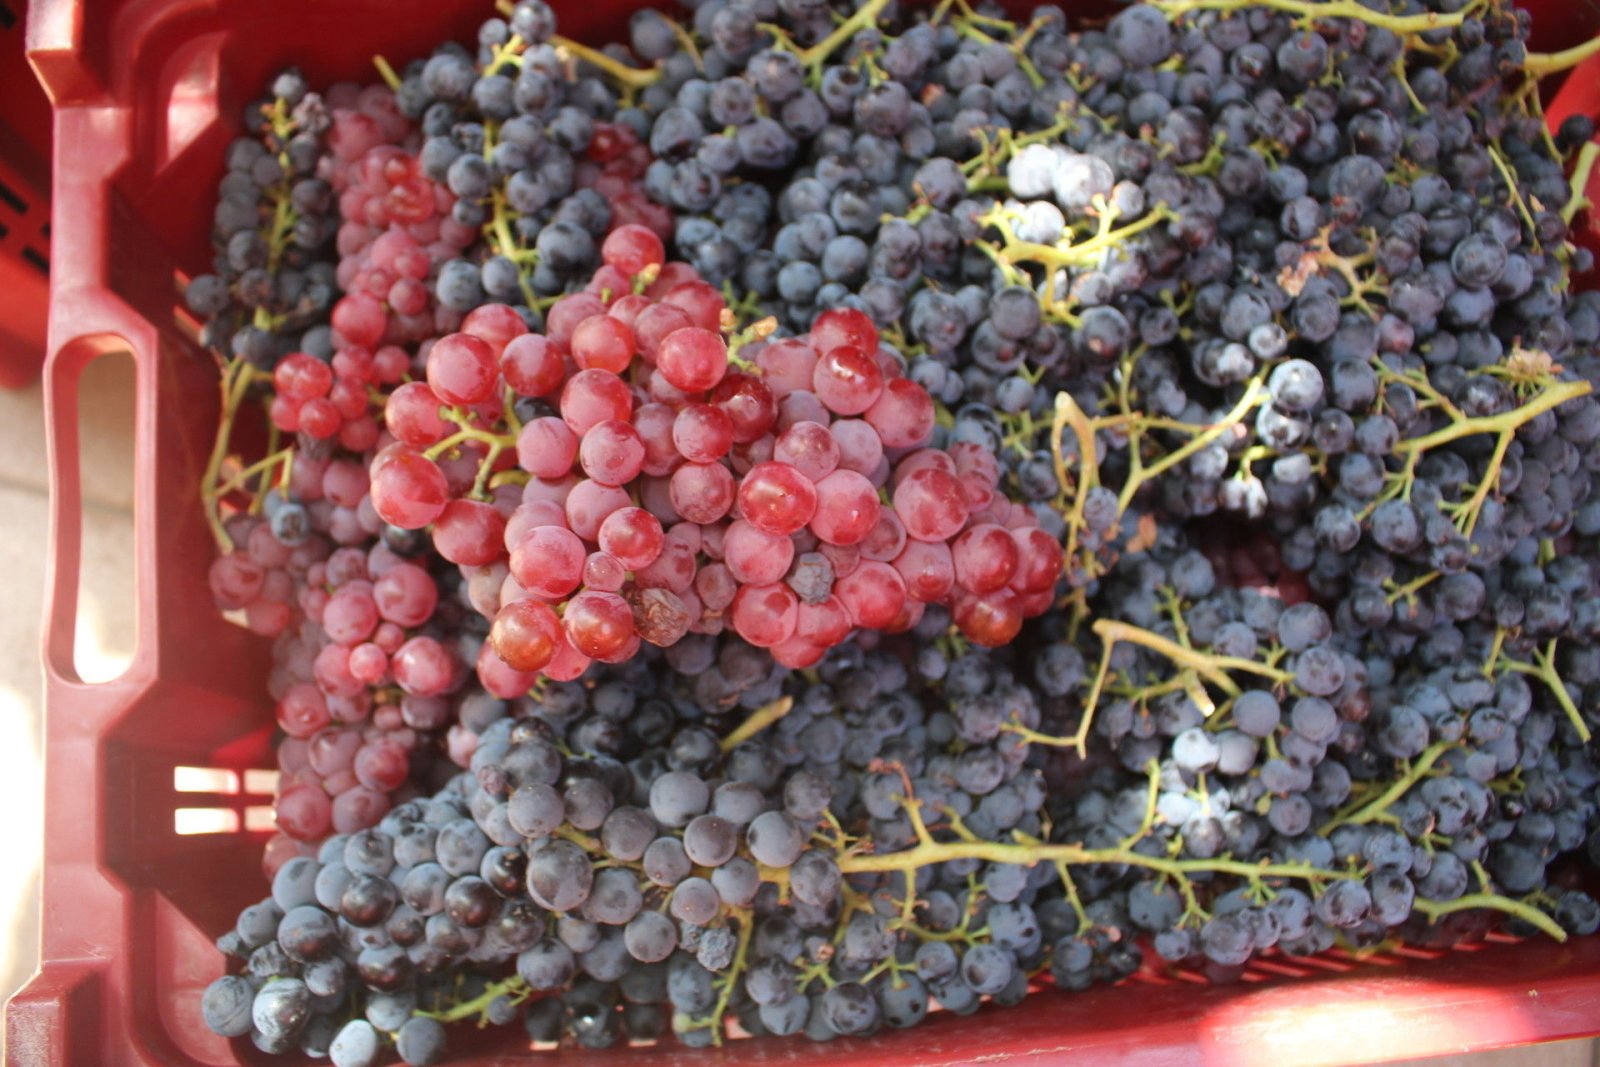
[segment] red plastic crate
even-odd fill
[[[45,357],[50,237],[50,104],[26,61],[23,4],[13,0],[0,0],[0,121],[0,387],[16,388],[35,380]]]
[[[490,5],[417,0],[143,0],[34,0],[28,30],[29,56],[56,103],[54,202],[71,207],[57,221],[46,387],[54,500],[44,659],[47,678],[46,819],[41,971],[6,1009],[8,1064],[77,1067],[227,1064],[260,1057],[209,1034],[198,1016],[198,993],[224,966],[210,939],[266,889],[258,873],[263,833],[247,831],[270,803],[270,785],[250,771],[271,766],[266,642],[216,619],[203,566],[213,551],[197,492],[217,413],[216,373],[177,302],[178,273],[205,270],[213,189],[240,107],[284,64],[299,64],[315,83],[372,75],[372,53],[400,63],[448,36],[468,39]],[[559,1063],[742,1064],[804,1059],[896,1065],[991,1062],[1300,1065],[1366,1062],[1600,1034],[1600,938],[1567,944],[1497,941],[1445,954],[1407,950],[1383,957],[1261,961],[1240,985],[1213,988],[1197,978],[1142,975],[1121,987],[1078,994],[1041,993],[1017,1009],[986,1009],[971,1017],[937,1016],[915,1031],[868,1040],[735,1042],[719,1050],[686,1051],[676,1046],[553,1054]],[[72,668],[81,521],[75,391],[84,365],[106,351],[131,351],[137,364],[135,505],[137,640],[131,667],[113,683],[85,685]],[[563,31],[595,41],[616,35],[634,0],[559,5]],[[479,1064],[508,1062],[523,1049],[513,1033],[478,1036],[469,1029],[451,1038]],[[234,831],[181,835],[174,830],[177,809],[201,809]],[[1568,0],[1546,0],[1551,8],[1571,13]],[[1590,33],[1600,11],[1584,7]]]

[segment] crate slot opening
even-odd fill
[[[173,788],[178,793],[208,793],[226,795],[234,795],[240,792],[239,775],[235,772],[227,769],[189,766],[175,766],[173,772]]]
[[[175,833],[181,836],[188,836],[238,832],[241,822],[239,813],[233,809],[212,807],[208,808],[178,808],[174,810],[173,824]]]
[[[26,213],[29,205],[21,195],[4,182],[0,180],[0,200],[14,212],[19,215]]]
[[[135,643],[135,553],[129,513],[122,508],[85,498],[80,514],[81,542],[73,655],[75,672],[84,682],[103,683],[119,677],[131,662]],[[119,448],[85,448],[85,443],[134,423],[134,360],[127,350],[110,349],[85,364],[78,382],[77,434],[79,443],[80,485],[127,486],[135,479],[135,451],[130,440]]]
[[[259,796],[272,796],[276,791],[279,775],[277,770],[248,769],[243,772],[244,794]]]
[[[252,806],[244,809],[244,829],[248,832],[269,832],[275,830],[276,826],[274,809],[270,806]]]

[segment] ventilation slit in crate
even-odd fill
[[[232,795],[240,793],[239,777],[236,772],[229,769],[188,766],[175,766],[173,773],[173,786],[175,791],[183,793],[207,793]]]
[[[0,202],[3,202],[19,215],[27,212],[28,202],[4,182],[0,182]]]
[[[174,810],[174,830],[178,835],[187,836],[237,832],[240,827],[240,814],[231,808],[205,808],[179,808]]]
[[[256,832],[271,831],[276,828],[274,810],[271,806],[251,806],[244,809],[244,829],[248,832]]]
[[[279,772],[275,770],[246,769],[243,774],[244,794],[259,796],[272,796],[276,790],[279,776]]]

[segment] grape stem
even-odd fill
[[[1576,66],[1592,56],[1600,53],[1600,35],[1579,45],[1554,53],[1532,53],[1525,56],[1522,65],[1523,70],[1535,80]]]
[[[1570,183],[1571,195],[1567,203],[1561,210],[1562,219],[1570,224],[1578,212],[1590,206],[1586,191],[1597,160],[1600,156],[1600,143],[1591,141],[1584,144],[1578,154]]]
[[[502,996],[510,997],[513,1003],[519,1003],[529,997],[532,991],[520,976],[514,975],[502,981],[489,983],[484,992],[470,1000],[459,1002],[437,1011],[417,1010],[415,1014],[445,1023],[450,1023],[479,1016],[481,1022],[486,1020],[485,1013],[492,1002]]]
[[[860,30],[874,26],[879,15],[889,6],[890,0],[870,0],[839,25],[827,36],[810,47],[802,49],[795,46],[788,34],[779,27],[764,23],[760,27],[774,34],[775,44],[793,52],[802,64],[810,70],[814,78],[820,81],[821,67],[828,57],[845,44]]]
[[[1372,800],[1337,815],[1319,828],[1316,832],[1321,836],[1326,836],[1334,829],[1343,825],[1364,825],[1379,818],[1414,785],[1428,774],[1440,758],[1455,746],[1455,742],[1438,742],[1424,750],[1417,759],[1409,765],[1405,773],[1380,795]]]
[[[786,695],[767,704],[755,711],[721,741],[721,749],[725,754],[782,718],[792,709],[794,701],[792,696]]]
[[[1498,434],[1496,446],[1483,476],[1471,497],[1466,501],[1450,506],[1458,528],[1464,535],[1470,536],[1490,491],[1498,482],[1501,465],[1516,431],[1537,416],[1575,398],[1589,394],[1593,387],[1588,381],[1551,382],[1525,404],[1497,415],[1453,419],[1449,425],[1424,436],[1401,441],[1394,448],[1395,453],[1407,457],[1407,467],[1401,478],[1402,491],[1408,493],[1417,458],[1424,452],[1469,436],[1490,433]]]
[[[1172,18],[1195,11],[1236,11],[1254,7],[1263,7],[1295,15],[1308,20],[1340,18],[1347,18],[1390,30],[1397,34],[1414,34],[1457,27],[1464,21],[1467,11],[1444,14],[1432,12],[1409,16],[1394,16],[1375,11],[1354,0],[1151,0],[1152,5]]]
[[[1543,651],[1535,650],[1532,662],[1518,661],[1502,655],[1500,662],[1502,669],[1537,677],[1546,684],[1574,727],[1583,743],[1587,744],[1591,739],[1591,732],[1567,690],[1555,667],[1555,653],[1558,639],[1552,638]],[[1502,641],[1497,640],[1497,649],[1503,645]]]
[[[402,80],[389,62],[381,55],[375,54],[372,58],[373,64],[382,79],[391,91],[398,93],[402,86]]]
[[[1451,901],[1436,901],[1417,897],[1413,902],[1413,908],[1433,921],[1452,913],[1480,908],[1500,911],[1520,919],[1537,928],[1558,942],[1566,942],[1567,932],[1547,914],[1532,906],[1497,894],[1479,893],[1462,896]]]
[[[224,554],[230,553],[235,546],[224,525],[220,513],[220,500],[225,494],[218,486],[222,467],[227,459],[234,421],[251,385],[259,378],[266,376],[257,371],[241,358],[224,364],[219,384],[222,398],[218,427],[212,450],[202,477],[202,498],[205,502],[207,519],[220,551]]]
[[[644,70],[627,66],[600,51],[561,35],[552,35],[549,39],[550,44],[567,52],[572,56],[595,67],[629,90],[648,88],[661,78],[661,69]]]
[[[720,989],[710,1017],[696,1022],[695,1028],[711,1028],[713,1045],[720,1046],[724,1038],[724,1019],[733,995],[739,985],[739,978],[747,967],[748,951],[754,928],[753,913],[747,908],[730,908],[726,912],[739,930],[738,940],[734,958],[726,973],[718,978]]]

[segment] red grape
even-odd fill
[[[897,571],[887,563],[869,560],[862,562],[852,573],[836,581],[835,593],[847,611],[853,625],[865,629],[880,630],[892,623],[901,610],[906,594],[905,582]]]
[[[721,292],[702,280],[694,279],[675,286],[662,297],[662,302],[678,306],[688,312],[694,325],[708,331],[715,331],[721,328],[722,313],[727,308]]]
[[[545,334],[554,345],[563,350],[569,350],[574,331],[584,321],[593,316],[606,314],[606,306],[597,296],[587,293],[578,293],[561,297],[551,307],[546,316]]]
[[[957,581],[965,590],[981,595],[1004,588],[1018,569],[1019,554],[1017,544],[1005,528],[991,523],[983,523],[966,530],[951,546]]]
[[[759,440],[771,430],[777,419],[777,404],[769,388],[756,376],[740,372],[728,375],[711,391],[710,400],[725,412],[732,422],[734,443],[750,444]]]
[[[1014,529],[1009,532],[1018,547],[1019,561],[1015,574],[1009,580],[1009,588],[1020,594],[1044,593],[1053,590],[1062,572],[1064,560],[1062,546],[1045,531],[1036,526],[1022,529]]]
[[[743,520],[738,520],[728,526],[723,539],[723,560],[729,572],[740,583],[747,585],[767,585],[781,580],[788,571],[794,556],[794,546],[789,537],[764,531]]]
[[[903,524],[894,510],[886,508],[880,510],[877,522],[867,536],[860,544],[862,559],[888,563],[898,556],[907,542],[907,535]]]
[[[769,650],[775,662],[786,669],[795,670],[802,670],[813,666],[820,661],[827,651],[826,647],[812,643],[799,636],[795,635],[773,647]]]
[[[457,499],[448,504],[435,522],[433,536],[435,548],[447,561],[466,566],[483,566],[504,556],[503,538],[506,521],[492,505],[478,501]]]
[[[525,673],[538,672],[550,663],[561,644],[562,624],[555,612],[547,605],[536,600],[523,599],[504,606],[494,618],[490,631],[489,642],[500,659],[514,670]]]
[[[707,463],[717,460],[727,453],[733,442],[733,424],[725,410],[710,404],[697,403],[687,406],[678,412],[672,427],[672,441],[678,453],[692,462]]]
[[[591,479],[585,479],[574,486],[566,501],[567,518],[571,531],[584,540],[592,542],[596,540],[600,526],[607,516],[620,508],[629,506],[632,502],[626,491],[618,487],[604,485]]]
[[[301,682],[291,686],[277,705],[276,716],[279,726],[291,737],[308,738],[329,725],[331,721],[325,696],[315,684]]]
[[[783,338],[771,341],[756,355],[755,363],[762,370],[764,379],[775,396],[781,399],[796,391],[810,391],[817,358],[816,352],[804,342],[794,338]]]
[[[844,416],[859,415],[871,408],[878,399],[884,387],[883,375],[874,358],[864,350],[851,346],[841,346],[826,352],[819,360],[813,373],[812,387],[817,396],[831,411]]]
[[[486,343],[497,360],[502,358],[503,353],[509,342],[515,338],[528,335],[528,328],[521,315],[506,304],[485,304],[468,312],[460,327],[460,332],[476,337]]]
[[[672,408],[665,404],[650,402],[642,405],[633,413],[632,422],[645,447],[645,459],[641,469],[644,474],[657,478],[663,478],[671,473],[683,460],[673,440],[673,435],[677,414]]]
[[[574,648],[593,659],[603,659],[613,656],[623,649],[634,635],[632,610],[625,599],[618,594],[584,590],[569,600],[562,616],[563,629]]]
[[[328,364],[306,353],[295,353],[282,358],[273,371],[273,385],[278,395],[295,402],[302,402],[326,395],[333,383],[334,373]]]
[[[655,363],[662,343],[666,337],[680,329],[691,328],[694,324],[688,313],[681,308],[668,304],[653,304],[640,312],[632,325],[639,355],[649,363]]]
[[[957,535],[966,523],[968,512],[965,494],[961,484],[954,476],[934,467],[923,467],[913,471],[899,482],[893,493],[893,505],[910,538],[924,542],[944,542]]]
[[[555,479],[567,475],[577,455],[579,438],[564,421],[554,416],[544,416],[527,422],[518,435],[516,446],[517,461],[520,467],[539,478]]]
[[[598,543],[602,551],[611,554],[626,570],[637,571],[646,568],[661,554],[665,537],[659,521],[647,511],[638,507],[624,507],[613,512],[602,522],[598,534]]]
[[[639,475],[645,459],[645,446],[636,429],[628,422],[617,420],[607,420],[592,427],[581,437],[579,452],[580,463],[585,474],[600,484],[608,486],[621,486],[631,481]]]
[[[627,579],[627,568],[611,553],[603,551],[590,552],[586,559],[583,571],[583,585],[592,589],[608,592],[616,592],[622,589]]]
[[[740,484],[738,496],[740,512],[746,520],[764,531],[787,536],[805,526],[816,512],[817,494],[815,485],[791,465],[775,462],[765,462],[753,467]]]
[[[682,541],[669,536],[664,541],[661,555],[649,566],[635,573],[635,583],[638,588],[665,588],[681,595],[692,587],[696,569],[695,552]]]
[[[378,611],[371,589],[351,583],[334,591],[323,611],[322,624],[330,639],[339,644],[353,645],[363,641],[372,634],[379,621]]]
[[[825,425],[811,421],[800,421],[782,431],[775,443],[773,459],[795,466],[806,477],[816,482],[833,472],[838,467],[840,451],[837,442]]]
[[[665,261],[665,250],[661,239],[647,227],[636,224],[627,224],[619,227],[611,232],[602,244],[601,255],[605,264],[615,267],[630,278],[641,273],[648,266],[659,266]]]
[[[922,445],[931,438],[935,424],[935,408],[932,398],[921,386],[907,379],[897,378],[886,382],[879,397],[865,413],[864,419],[877,430],[885,446],[892,448],[906,448]]]
[[[473,405],[494,398],[499,383],[499,366],[494,352],[486,342],[470,334],[454,333],[438,339],[429,351],[426,367],[428,384],[443,403],[454,405]]]
[[[837,308],[824,311],[814,320],[810,334],[811,345],[819,352],[831,352],[834,348],[849,345],[868,353],[875,353],[879,344],[879,337],[876,328],[868,316],[859,310],[847,308]]]
[[[923,602],[936,603],[944,601],[954,587],[955,577],[953,558],[948,543],[913,541],[908,542],[899,556],[892,563],[905,581],[908,594]]]
[[[560,351],[548,338],[535,334],[525,334],[511,340],[505,347],[500,358],[500,370],[507,384],[519,395],[540,398],[549,396],[562,386],[566,371]]]
[[[519,671],[510,666],[498,653],[491,639],[480,646],[476,667],[477,677],[484,690],[501,700],[511,700],[526,695],[538,679],[538,673]],[[537,603],[532,601],[521,601],[525,603]]]
[[[706,612],[722,612],[731,602],[741,585],[724,563],[712,562],[701,566],[695,576],[693,586]]]
[[[858,419],[843,419],[832,423],[828,428],[838,444],[840,452],[839,466],[871,477],[884,459],[882,441],[877,432],[870,424]]]
[[[574,433],[581,437],[597,424],[609,420],[626,421],[632,413],[633,399],[627,384],[615,374],[597,369],[578,370],[566,383],[562,391],[559,404],[561,416]]]
[[[669,484],[672,507],[687,521],[704,524],[714,522],[726,515],[734,500],[735,485],[732,473],[720,463],[685,463],[672,473]]]
[[[984,595],[965,595],[957,599],[953,613],[954,622],[972,642],[984,647],[998,647],[1014,639],[1020,631],[1023,619],[1021,608],[1016,596],[1006,589]]]
[[[849,612],[837,595],[831,594],[815,604],[802,601],[799,606],[796,636],[826,648],[832,647],[843,641],[852,628]]]
[[[786,640],[793,634],[797,625],[799,602],[793,591],[780,582],[760,586],[748,585],[742,586],[732,603],[729,618],[734,628],[747,642],[758,647],[769,648]]]
[[[710,389],[719,383],[728,370],[727,348],[719,335],[711,330],[692,326],[669,333],[659,344],[656,355],[657,368],[670,384],[686,392],[702,392]]]
[[[381,617],[388,622],[407,629],[420,626],[430,618],[438,602],[438,588],[432,577],[420,566],[408,562],[394,565],[373,584],[373,598]]]
[[[371,497],[374,507],[386,523],[405,529],[420,529],[434,521],[443,510],[450,496],[445,476],[437,464],[416,452],[403,450],[392,453],[380,469],[375,470],[371,487]]]
[[[832,544],[856,544],[864,541],[878,522],[881,506],[877,492],[866,477],[851,470],[835,470],[816,483],[817,507],[809,523],[810,530],[824,542]]]
[[[572,334],[571,349],[573,357],[580,369],[597,368],[619,374],[629,366],[634,354],[634,339],[632,330],[624,323],[610,314],[593,316],[579,324]]]
[[[456,664],[449,651],[433,637],[419,636],[408,640],[391,658],[391,668],[396,684],[406,693],[424,696],[438,695],[447,692],[455,678]]]
[[[580,537],[570,530],[553,525],[533,528],[510,552],[510,572],[522,588],[535,596],[552,601],[560,600],[579,586],[587,552]]]

